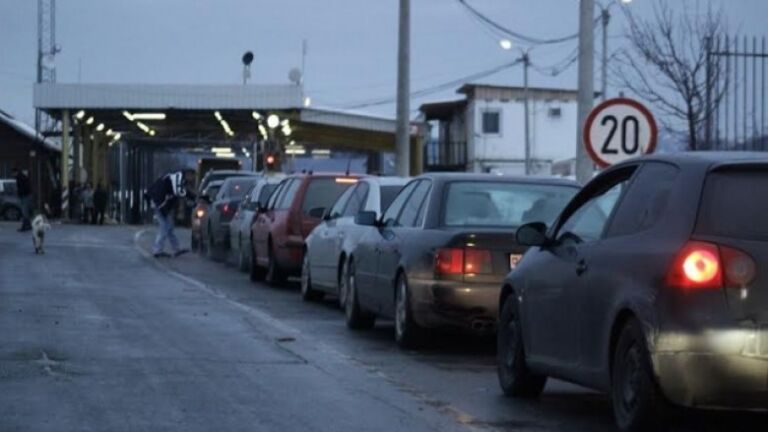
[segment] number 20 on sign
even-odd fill
[[[603,102],[592,110],[585,123],[583,141],[588,153],[595,164],[602,168],[618,163],[631,158],[654,152],[657,144],[658,129],[654,118],[650,111],[640,103],[634,100],[626,98],[615,98]]]

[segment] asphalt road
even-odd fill
[[[405,352],[394,346],[391,323],[381,322],[370,332],[349,332],[332,299],[316,304],[302,303],[295,283],[281,289],[251,284],[246,275],[221,263],[210,262],[195,255],[156,260],[147,253],[154,230],[134,227],[55,225],[47,239],[47,254],[34,256],[29,234],[16,233],[15,225],[0,223],[0,431],[397,431],[608,431],[613,430],[610,406],[605,396],[552,379],[539,401],[516,401],[502,397],[496,381],[492,341],[440,334],[424,350]],[[765,427],[765,416],[685,413],[678,430],[743,430],[757,421]]]

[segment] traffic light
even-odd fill
[[[265,155],[265,170],[270,171],[275,171],[279,170],[279,162],[278,158],[275,154],[269,153]]]

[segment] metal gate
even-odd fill
[[[714,84],[707,88],[705,121],[705,148],[712,150],[737,150],[764,151],[768,150],[768,139],[766,133],[766,62],[768,55],[766,48],[766,38],[731,37],[726,36],[712,41],[708,51],[707,72],[708,78],[714,73],[724,72],[724,78],[708,80]]]

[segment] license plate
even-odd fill
[[[522,257],[522,255],[520,254],[510,254],[510,269],[513,270],[516,268]]]

